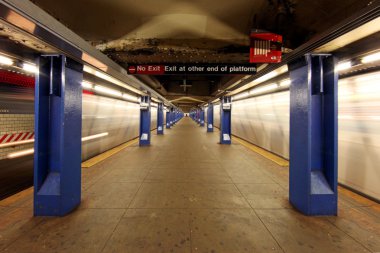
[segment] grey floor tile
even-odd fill
[[[32,208],[7,207],[2,210],[3,211],[0,217],[0,251],[11,244],[11,243],[24,234],[26,234],[37,225],[45,219],[39,217],[35,218],[32,216],[33,212]]]
[[[346,253],[369,252],[364,246],[360,244],[345,233],[330,223],[326,217],[307,217],[291,209],[275,209],[270,210],[256,210],[256,212],[260,218],[283,249],[284,251],[289,253],[308,252],[320,252],[339,253],[344,252]]]
[[[131,209],[124,215],[111,237],[103,251],[103,253],[113,253],[128,252],[139,253],[180,252],[186,253],[191,252],[190,243],[190,236],[189,215],[187,211],[183,210],[176,210],[172,209],[168,210],[156,209]]]
[[[364,210],[360,208],[340,208],[338,216],[334,217],[327,218],[337,227],[365,246],[365,247],[374,252],[380,252],[380,219],[368,213]]]
[[[122,169],[113,169],[107,174],[102,177],[101,181],[110,183],[117,182],[142,182],[145,178],[147,175],[149,171],[149,169],[135,168],[124,168]]]
[[[114,182],[112,183],[100,181],[99,182],[90,187],[89,189],[83,192],[82,201],[80,208],[127,208],[138,190],[141,183],[130,183]]]
[[[88,253],[98,252],[103,248],[107,240],[121,218],[125,210],[109,209],[80,209],[67,216],[62,218],[48,218],[44,220],[33,229],[25,233],[8,247],[5,252],[29,253],[40,252],[90,252]]]
[[[227,210],[221,209],[210,210],[206,209],[204,210],[192,210],[191,217],[192,215],[191,230],[192,246],[193,252],[222,252],[226,253],[237,252],[282,252],[282,250],[271,235],[253,212],[252,210],[248,209]]]
[[[133,208],[248,208],[249,206],[243,197],[233,184],[219,184],[185,183],[144,183],[130,206]]]

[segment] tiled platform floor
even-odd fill
[[[27,253],[40,252],[126,252],[130,253],[149,252],[224,252],[228,253],[247,252],[322,252],[352,253],[365,252],[380,252],[380,205],[344,189],[339,190],[339,217],[306,217],[291,208],[287,201],[288,177],[288,169],[278,166],[238,144],[228,146],[218,145],[218,133],[208,134],[189,119],[185,118],[172,129],[166,131],[165,136],[153,136],[152,146],[141,148],[135,146],[128,148],[100,164],[88,169],[83,169],[83,200],[81,206],[71,214],[62,218],[32,218],[32,189],[23,192],[0,202],[0,252],[23,252]]]

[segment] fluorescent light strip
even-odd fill
[[[279,85],[281,87],[289,87],[291,83],[290,79],[286,79],[281,81],[280,80]]]
[[[361,62],[365,64],[366,63],[370,63],[375,61],[379,61],[380,59],[380,52],[376,52],[378,53],[371,54],[362,58]]]
[[[4,56],[0,55],[0,64],[7,65],[11,65],[13,64],[13,60],[11,58]]]
[[[336,71],[339,72],[345,70],[346,70],[352,67],[352,65],[351,61],[346,61],[348,62],[344,62],[338,63],[338,64],[335,68]]]
[[[240,93],[234,96],[233,95],[233,99],[237,99],[236,100],[248,97],[250,94],[249,92],[242,92],[244,93]]]
[[[110,82],[117,85],[127,89],[137,94],[143,95],[144,93],[137,89],[116,79],[108,75],[93,68],[87,65],[84,65],[83,71],[89,73],[98,77],[102,79]]]
[[[93,84],[87,81],[82,81],[82,88],[85,89],[92,89],[93,88]]]
[[[117,97],[121,97],[122,95],[122,93],[118,91],[108,88],[102,86],[96,85],[95,88],[96,91],[110,95],[117,96]]]
[[[26,72],[36,73],[38,72],[38,68],[34,65],[27,63],[23,63],[23,70],[28,71]]]
[[[256,94],[265,92],[273,90],[279,87],[278,86],[278,85],[274,83],[272,84],[271,84],[260,87],[253,89],[248,93],[252,94]]]
[[[136,102],[140,99],[139,98],[131,95],[129,94],[124,93],[122,96],[123,98],[131,101]]]
[[[287,65],[284,65],[260,77],[245,85],[244,86],[230,92],[228,95],[234,95],[239,93],[243,91],[256,86],[275,77],[285,73],[288,72],[288,68]]]
[[[155,102],[160,103],[161,101],[159,99],[152,97],[151,100]]]

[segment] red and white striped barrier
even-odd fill
[[[1,136],[0,137],[0,147],[4,146],[8,146],[17,145],[20,143],[28,142],[33,140],[34,136],[34,132],[24,132],[20,133],[15,133],[5,134]]]

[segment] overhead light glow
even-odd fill
[[[277,88],[278,88],[277,84],[273,83],[274,84],[265,85],[265,86],[253,89],[250,92],[250,94],[257,94],[273,90]]]
[[[162,102],[160,100],[154,97],[150,98],[153,99],[151,100],[158,103]]]
[[[95,71],[95,76],[96,76],[102,79],[110,82],[115,83],[117,80],[101,72],[97,71]]]
[[[85,72],[95,75],[95,71],[96,73],[95,69],[92,68],[86,65],[84,65],[83,70]]]
[[[362,58],[362,63],[368,63],[380,60],[380,52],[376,52],[378,53],[371,54]]]
[[[122,96],[124,98],[128,100],[136,102],[134,101],[138,101],[138,97],[133,96],[129,94],[124,93]]]
[[[264,82],[277,76],[277,73],[275,71],[271,71],[273,72],[268,72],[270,73],[266,74],[259,78],[254,80],[256,82],[254,83],[259,83]]]
[[[13,64],[13,60],[10,58],[0,55],[0,64],[5,65],[11,65]]]
[[[344,62],[340,63],[336,66],[335,70],[339,72],[340,71],[346,70],[352,67],[352,64],[349,60],[348,62]]]
[[[95,88],[96,91],[110,95],[120,97],[122,96],[122,93],[118,91],[108,88],[102,86],[96,85]]]
[[[240,99],[248,97],[250,95],[249,92],[244,92],[239,94],[238,94],[233,97],[233,99],[237,100]]]
[[[92,89],[93,88],[93,84],[87,81],[82,81],[82,87],[85,89]]]
[[[290,79],[286,79],[284,80],[280,82],[279,81],[279,86],[282,87],[289,87],[291,83]]]
[[[28,71],[26,72],[37,73],[38,71],[38,70],[36,66],[28,63],[23,63],[23,70]]]

